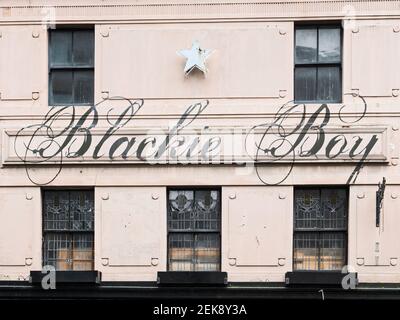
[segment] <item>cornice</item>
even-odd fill
[[[84,0],[78,1],[66,0],[62,2],[53,0],[3,0],[0,4],[0,22],[6,23],[15,22],[39,22],[49,18],[58,21],[125,21],[135,20],[139,21],[172,20],[194,20],[259,19],[270,20],[283,19],[297,19],[301,18],[310,19],[332,18],[349,19],[361,19],[367,17],[400,17],[400,0],[308,0],[304,1],[298,0],[253,1],[205,0],[188,1],[180,0],[168,0],[134,1],[122,0],[116,1]]]

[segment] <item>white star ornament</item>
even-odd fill
[[[195,41],[192,46],[191,49],[187,49],[176,52],[187,59],[184,71],[187,77],[193,69],[197,69],[205,74],[206,74],[208,70],[205,65],[206,59],[210,56],[213,51],[206,49],[202,49],[198,41]]]

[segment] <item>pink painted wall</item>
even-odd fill
[[[399,144],[400,62],[400,11],[393,1],[349,1],[352,7],[344,7],[340,1],[286,1],[282,3],[243,1],[231,4],[216,0],[214,5],[196,1],[111,1],[115,6],[104,7],[102,0],[66,1],[62,6],[56,1],[5,1],[0,2],[0,160],[0,280],[22,279],[41,267],[41,189],[28,181],[24,167],[16,157],[14,146],[15,133],[22,127],[39,122],[48,111],[47,31],[42,25],[44,4],[54,6],[49,16],[62,24],[95,24],[95,99],[97,103],[111,96],[119,95],[131,98],[145,98],[145,104],[135,119],[125,129],[132,134],[157,129],[167,129],[194,100],[210,99],[210,106],[193,125],[194,129],[208,126],[215,131],[230,128],[248,129],[257,124],[271,121],[281,105],[293,98],[294,24],[300,20],[343,20],[343,94],[343,103],[329,105],[332,115],[328,132],[345,134],[349,137],[364,136],[374,132],[380,137],[371,163],[363,168],[355,185],[349,187],[349,229],[348,262],[359,274],[360,282],[400,282],[400,261],[398,203],[400,196]],[[63,187],[91,186],[95,188],[95,268],[103,272],[103,280],[131,281],[155,281],[157,272],[166,270],[166,186],[222,186],[222,271],[228,271],[229,281],[284,281],[284,273],[292,270],[293,187],[299,185],[344,185],[355,164],[340,160],[327,163],[313,159],[305,161],[301,167],[295,167],[289,178],[279,186],[265,186],[251,169],[234,166],[186,166],[164,165],[154,166],[123,162],[116,166],[108,161],[93,162],[89,159],[76,159],[47,187]],[[207,62],[209,72],[206,77],[196,75],[185,78],[183,71],[185,60],[175,52],[190,47],[194,39],[214,52]],[[351,116],[360,111],[359,100],[350,94],[361,95],[368,101],[368,112],[360,122],[344,126],[337,116],[343,104],[347,105],[344,114]],[[383,208],[382,227],[375,228],[375,190],[384,175],[388,181]],[[55,169],[46,164],[33,169],[37,180],[46,179]],[[99,108],[100,118],[96,139],[107,129],[106,110]],[[278,178],[288,165],[283,165],[266,168],[269,178]],[[308,105],[308,111],[315,111],[318,105]]]

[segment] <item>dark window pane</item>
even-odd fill
[[[58,270],[72,270],[72,239],[71,235],[63,233],[49,233],[44,235],[43,252],[44,258],[43,265],[50,265],[54,266]]]
[[[44,229],[49,231],[54,230],[69,230],[70,226],[69,207],[69,196],[68,192],[57,191],[57,192],[48,191],[45,193],[44,204]]]
[[[344,233],[321,233],[320,268],[320,270],[341,270],[345,264],[346,246],[346,241]]]
[[[217,233],[171,233],[169,236],[169,271],[216,271],[220,270],[220,235]]]
[[[320,191],[313,189],[307,189],[303,190],[295,190],[295,229],[306,229],[319,228],[320,226],[319,219],[320,221],[320,210],[321,212],[320,203]]]
[[[60,231],[64,230],[73,231],[94,231],[94,196],[92,191],[46,191],[44,194],[44,202],[43,207],[44,211],[43,215],[44,223],[44,231]]]
[[[189,190],[171,190],[169,193],[169,201],[168,224],[170,230],[185,230],[220,231],[220,203],[219,192],[215,190],[199,190],[194,192]]]
[[[295,63],[313,63],[317,61],[317,29],[296,29],[296,45],[295,52],[296,50],[295,59]]]
[[[94,94],[94,73],[91,69],[86,71],[74,71],[74,104],[93,104]]]
[[[316,67],[310,68],[299,67],[295,69],[295,101],[312,101],[316,100],[317,95],[316,94]]]
[[[75,31],[73,34],[73,64],[76,66],[94,66],[94,35],[93,31]]]
[[[94,266],[94,248],[93,233],[89,234],[88,233],[78,234],[54,233],[47,233],[44,237],[44,265],[52,265],[58,270],[93,270]]]
[[[310,229],[325,229],[329,230],[336,229],[343,230],[347,228],[347,195],[346,190],[342,189],[326,188],[328,189],[299,189],[295,191],[295,203],[294,224],[295,230]]]
[[[72,258],[73,270],[94,270],[94,237],[93,233],[76,233],[73,235],[72,254]]]
[[[72,61],[72,33],[68,31],[55,31],[50,34],[51,43],[50,52],[50,66],[67,66],[71,65]]]
[[[50,32],[50,79],[49,96],[50,104],[57,105],[65,105],[94,104],[94,32],[91,30],[58,30]]]
[[[339,28],[319,28],[319,62],[340,62],[341,58],[341,32]]]
[[[219,192],[214,190],[215,191],[205,190],[200,190],[195,192],[196,204],[195,227],[196,230],[214,230],[218,231],[220,228],[220,211],[219,209],[220,205]]]
[[[321,194],[321,210],[322,228],[327,229],[347,229],[347,195],[345,190],[341,189],[322,189]]]
[[[193,221],[194,213],[194,192],[189,190],[171,190],[169,193],[169,197],[168,228],[171,230],[189,230],[194,229]]]
[[[168,250],[169,260],[168,265],[170,271],[194,271],[194,266],[193,262],[194,258],[194,238],[193,234],[189,233],[176,233],[169,235],[169,245]]]
[[[51,74],[51,103],[56,104],[60,104],[69,105],[73,103],[73,72],[69,71],[53,70]]]
[[[341,100],[341,84],[340,67],[318,67],[318,91],[317,100],[322,101],[333,102],[337,102]]]
[[[294,233],[294,253],[293,270],[318,270],[319,261],[319,244],[318,233]]]
[[[91,192],[71,191],[70,194],[69,207],[71,219],[72,226],[70,227],[74,230],[85,231],[94,231],[94,204],[93,193]]]
[[[220,234],[202,233],[196,235],[195,242],[195,256],[196,262],[195,267],[195,271],[216,271],[220,270]]]

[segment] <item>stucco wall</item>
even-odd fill
[[[62,24],[95,23],[95,102],[99,103],[112,96],[144,99],[144,105],[135,117],[124,129],[127,135],[143,134],[154,129],[167,129],[176,123],[187,107],[196,101],[208,99],[210,104],[192,124],[192,128],[203,129],[207,127],[217,135],[228,128],[248,130],[256,125],[271,122],[282,105],[293,99],[294,24],[301,20],[343,20],[343,103],[329,105],[330,121],[326,129],[328,140],[337,134],[344,134],[350,143],[358,136],[367,140],[375,133],[379,140],[355,183],[349,186],[348,263],[358,271],[360,282],[400,282],[400,272],[397,210],[400,193],[399,149],[400,55],[400,9],[395,1],[349,1],[354,14],[350,14],[340,1],[306,1],[221,3],[196,5],[184,1],[164,2],[148,2],[114,1],[107,6],[97,1],[66,1],[64,5],[38,1],[3,1],[0,5],[0,251],[0,280],[22,279],[41,267],[41,188],[28,179],[26,168],[16,155],[24,143],[15,144],[15,136],[19,129],[42,121],[48,110],[48,34],[43,25],[43,3],[53,7],[55,20]],[[316,157],[305,158],[278,187],[265,185],[252,166],[244,167],[230,164],[152,165],[138,161],[99,159],[95,161],[89,156],[64,160],[61,174],[45,187],[93,187],[95,191],[95,269],[102,271],[104,280],[131,281],[155,281],[157,272],[166,270],[166,191],[168,186],[222,186],[222,271],[228,271],[229,281],[284,281],[284,273],[292,270],[293,187],[304,185],[345,185],[357,162],[347,159],[328,160]],[[185,77],[183,71],[185,60],[175,52],[190,47],[193,40],[214,51],[207,63],[209,74]],[[108,128],[107,113],[110,107],[124,106],[124,101],[119,100],[99,106],[99,123],[93,133],[93,141],[98,141]],[[375,227],[375,191],[383,176],[387,180],[381,227]],[[48,181],[58,170],[59,162],[42,164],[29,169],[30,176],[39,182]],[[283,162],[261,168],[263,176],[278,182],[288,169],[288,164]],[[361,121],[352,123],[364,109],[357,94],[365,98],[368,109]],[[307,105],[308,118],[321,105]],[[286,125],[295,125],[300,117],[287,118]],[[67,116],[55,124],[60,129],[69,121]],[[225,132],[224,136],[229,140],[231,135]],[[76,109],[78,116],[85,111]],[[112,145],[107,141],[105,150]]]

